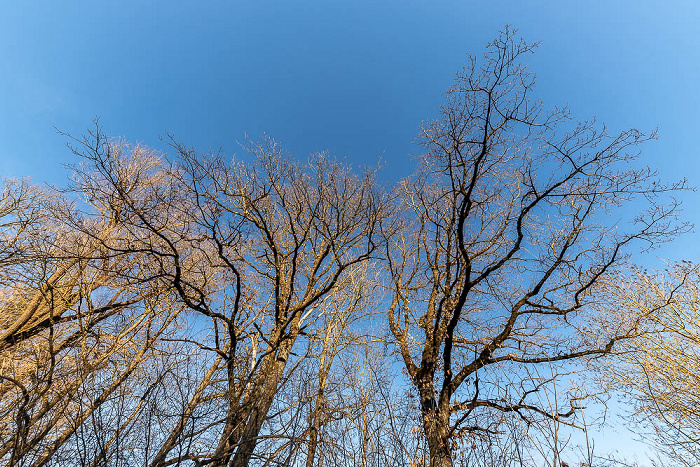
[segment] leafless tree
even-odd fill
[[[665,457],[664,463],[691,466],[700,463],[700,401],[698,397],[700,385],[700,319],[700,275],[697,264],[685,262],[670,266],[666,271],[649,271],[638,269],[609,283],[609,288],[615,304],[610,310],[611,320],[622,321],[640,315],[644,320],[645,332],[640,338],[624,343],[614,357],[602,363],[603,375],[612,390],[624,393],[632,403],[631,421],[641,428],[638,433],[654,444]]]
[[[172,156],[103,136],[99,127],[70,143],[82,162],[72,168],[72,184],[65,190],[38,188],[24,181],[5,181],[0,199],[0,462],[12,466],[246,466],[303,465],[307,467],[407,465],[415,466],[563,465],[567,458],[565,427],[587,427],[579,412],[594,395],[582,374],[594,362],[618,362],[609,373],[633,390],[642,414],[654,415],[656,428],[673,428],[678,437],[662,439],[678,453],[693,457],[698,433],[692,395],[685,404],[673,403],[674,393],[693,394],[692,364],[697,358],[695,270],[676,269],[667,283],[648,275],[626,276],[633,247],[651,248],[686,229],[676,218],[677,204],[667,196],[686,185],[661,183],[652,170],[638,165],[636,146],[653,137],[631,130],[615,135],[591,122],[575,123],[565,109],[548,112],[533,98],[534,80],[520,60],[534,49],[507,30],[491,44],[482,63],[474,59],[457,77],[437,120],[423,124],[421,141],[425,149],[418,171],[389,194],[379,188],[374,170],[358,171],[321,153],[298,163],[270,139],[246,143],[244,156],[230,159],[220,154],[200,154],[170,139]]]
[[[275,142],[269,140],[246,147],[254,162],[226,162],[222,156],[200,156],[176,143],[177,156],[172,163],[143,148],[110,143],[96,130],[76,150],[86,161],[76,177],[78,187],[93,203],[112,213],[127,234],[101,242],[101,247],[115,256],[140,254],[145,271],[139,270],[140,281],[155,282],[176,294],[189,311],[199,336],[179,340],[211,355],[210,384],[197,389],[149,464],[164,465],[188,461],[201,465],[248,465],[289,362],[298,358],[294,350],[300,336],[312,335],[336,289],[345,287],[356,269],[372,258],[377,250],[377,226],[384,213],[383,201],[374,184],[372,172],[354,176],[349,168],[322,155],[315,156],[305,165],[287,159]],[[221,416],[186,434],[185,430],[201,403],[217,405]],[[183,444],[192,447],[181,451]]]
[[[85,231],[70,229],[68,218],[78,219],[69,202],[59,193],[39,189],[24,182],[9,182],[5,189],[2,204],[4,255],[0,270],[3,277],[1,310],[0,353],[0,457],[11,465],[45,465],[90,417],[95,416],[152,353],[154,343],[168,328],[178,313],[165,294],[123,279],[122,272],[133,265],[133,258],[109,258],[95,241],[118,235],[115,223],[98,215],[90,222],[84,223]],[[163,305],[169,309],[162,315]]]
[[[391,300],[388,310],[389,325],[412,386],[418,396],[423,428],[429,446],[431,467],[454,465],[456,441],[470,434],[497,435],[505,419],[512,416],[529,424],[543,418],[573,422],[586,394],[559,382],[558,406],[550,408],[537,403],[537,394],[561,379],[535,370],[540,365],[560,365],[566,372],[612,350],[617,342],[638,334],[636,322],[601,329],[595,320],[604,296],[602,282],[626,262],[634,243],[649,248],[684,229],[675,223],[676,203],[664,203],[663,194],[683,187],[683,183],[661,184],[651,169],[635,166],[634,147],[650,138],[633,129],[615,136],[589,122],[575,124],[564,109],[546,113],[540,103],[531,97],[535,80],[520,61],[534,49],[507,30],[490,45],[482,63],[473,58],[449,90],[438,120],[424,124],[421,140],[426,150],[420,171],[400,186],[403,214],[397,220],[404,233],[388,235],[387,267]],[[629,215],[633,208],[639,208],[639,215]]]

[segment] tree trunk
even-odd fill
[[[439,434],[429,434],[427,437],[429,447],[430,461],[430,467],[453,467],[453,462],[448,438]]]
[[[453,462],[450,446],[449,406],[448,408],[438,406],[433,395],[432,384],[427,384],[421,391],[421,410],[424,430],[428,443],[430,459],[430,467],[453,467]]]
[[[292,349],[294,339],[288,338],[280,347],[278,352],[269,354],[266,358],[269,362],[263,367],[267,370],[261,372],[257,377],[263,380],[263,387],[257,398],[252,403],[252,407],[247,418],[247,422],[241,437],[238,447],[230,465],[232,467],[247,467],[255,449],[261,428],[277,392],[279,383],[282,377],[287,360]]]
[[[216,450],[212,457],[211,467],[247,467],[256,447],[260,431],[277,392],[285,367],[298,333],[299,325],[299,316],[292,320],[289,334],[283,335],[284,327],[281,322],[276,325],[276,329],[272,333],[272,342],[278,342],[277,349],[268,353],[263,359],[261,366],[251,382],[251,388],[243,401],[238,400],[232,401],[227,416],[227,422]],[[234,386],[232,379],[229,383]]]
[[[318,436],[320,425],[321,410],[320,403],[321,405],[320,397],[317,398],[316,405],[313,412],[310,417],[311,419],[308,446],[308,451],[306,461],[306,467],[313,467],[318,443]]]

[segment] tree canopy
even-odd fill
[[[71,168],[71,185],[62,189],[37,187],[25,181],[5,180],[0,204],[0,458],[7,466],[90,465],[205,466],[292,465],[321,466],[380,465],[445,466],[594,464],[594,451],[574,452],[569,433],[587,433],[586,408],[617,389],[599,381],[620,381],[662,435],[657,440],[671,454],[697,455],[697,417],[692,370],[698,351],[696,269],[680,265],[664,284],[635,268],[635,253],[672,240],[687,230],[673,194],[687,188],[685,181],[666,183],[640,161],[638,146],[656,136],[632,129],[615,134],[595,122],[575,120],[565,108],[549,110],[533,96],[535,80],[523,61],[535,48],[507,29],[489,45],[483,58],[471,57],[446,94],[437,119],[424,122],[419,138],[424,150],[415,173],[391,188],[376,169],[357,169],[324,153],[300,162],[270,138],[245,143],[243,156],[230,158],[218,153],[201,154],[171,138],[169,155],[105,136],[98,124],[85,136],[68,138],[81,163]]]

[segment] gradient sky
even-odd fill
[[[446,89],[468,53],[479,54],[505,24],[512,24],[527,41],[542,41],[537,53],[530,58],[531,68],[538,76],[538,93],[549,106],[568,104],[578,119],[596,117],[616,131],[634,126],[642,130],[660,129],[660,140],[643,148],[649,164],[660,168],[667,178],[686,176],[699,185],[695,138],[700,100],[700,36],[697,32],[700,1],[615,1],[607,2],[503,1],[483,2],[461,1],[264,1],[205,1],[1,2],[0,21],[0,171],[7,176],[32,176],[35,181],[62,181],[66,176],[61,164],[74,160],[53,127],[76,134],[82,133],[98,115],[107,133],[158,147],[165,131],[201,151],[220,147],[234,153],[246,133],[255,137],[267,132],[299,157],[324,149],[358,164],[373,164],[381,155],[389,178],[407,174],[413,165],[409,155],[420,151],[413,144],[421,120],[434,116]],[[689,213],[699,213],[695,206],[688,206]]]
[[[632,126],[649,132],[658,126],[660,139],[643,147],[645,161],[669,180],[687,177],[692,185],[700,186],[697,136],[700,119],[700,1],[500,1],[328,0],[287,2],[266,0],[192,1],[0,1],[0,176],[31,176],[35,182],[65,183],[67,173],[62,164],[76,162],[53,127],[75,134],[82,134],[98,115],[106,133],[160,148],[165,131],[200,151],[222,148],[229,154],[238,150],[237,141],[267,133],[299,157],[325,149],[356,164],[373,164],[382,156],[385,178],[395,180],[410,173],[418,148],[413,144],[421,120],[433,117],[446,89],[468,53],[479,54],[506,24],[512,24],[527,41],[542,41],[529,63],[538,76],[538,94],[549,107],[567,105],[580,120],[595,117],[616,132]],[[700,252],[696,234],[660,251],[665,258],[699,260]],[[699,220],[700,204],[696,193],[684,193],[685,215],[689,221]]]
[[[598,118],[616,132],[633,126],[647,132],[658,127],[660,139],[643,147],[646,164],[659,169],[666,180],[687,177],[693,186],[700,186],[696,138],[700,105],[700,2],[694,0],[665,2],[644,0],[586,1],[527,1],[303,0],[295,2],[263,0],[157,1],[0,1],[0,175],[8,177],[31,176],[34,181],[64,184],[68,173],[62,166],[75,160],[57,129],[80,136],[97,116],[107,134],[165,149],[159,138],[169,131],[180,141],[201,151],[223,148],[226,153],[236,152],[246,133],[255,139],[266,132],[299,158],[323,149],[359,165],[384,160],[384,178],[394,181],[411,172],[419,148],[413,144],[421,121],[435,116],[443,94],[469,53],[478,55],[506,24],[513,25],[528,42],[540,41],[540,48],[528,61],[538,77],[537,93],[549,107],[568,105],[578,119]],[[673,259],[700,260],[700,239],[693,234],[656,254]],[[700,218],[700,201],[695,193],[684,193],[685,215],[690,222]]]

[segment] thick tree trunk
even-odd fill
[[[276,350],[266,355],[259,370],[252,383],[252,387],[244,402],[236,401],[230,406],[226,424],[218,446],[214,454],[211,467],[247,467],[256,447],[260,431],[275,397],[298,332],[299,318],[293,320],[290,329],[290,333],[285,336],[281,335],[284,328],[281,323],[273,333],[273,342],[281,342]]]
[[[292,349],[294,339],[288,338],[280,347],[278,351],[267,356],[268,362],[263,366],[264,370],[257,377],[262,380],[262,390],[254,401],[237,449],[230,465],[232,467],[247,467],[255,449],[260,431],[277,392],[279,383],[282,378],[287,360]]]
[[[424,430],[428,444],[430,459],[430,467],[453,467],[453,463],[449,433],[450,428],[449,421],[449,407],[440,407],[436,402],[433,393],[431,384],[426,384],[421,391],[421,411]]]
[[[448,439],[438,434],[427,435],[429,448],[430,462],[430,467],[453,467],[453,462],[451,452],[449,445]]]

